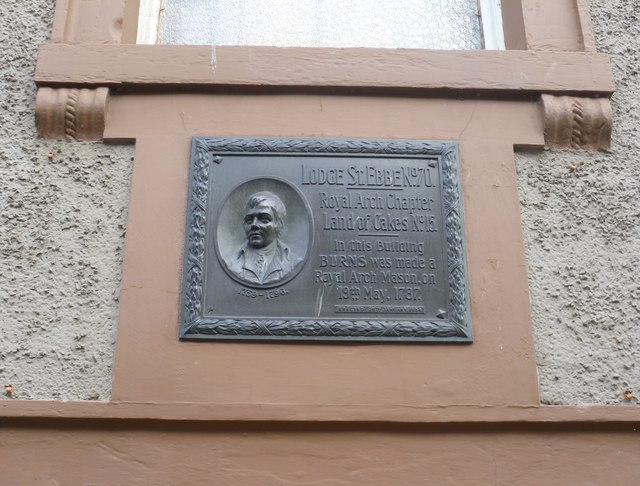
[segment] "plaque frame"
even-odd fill
[[[189,341],[218,341],[222,340],[265,341],[419,343],[473,343],[469,286],[458,143],[453,141],[345,139],[211,137],[197,136],[192,138],[181,301],[179,339]],[[203,303],[209,184],[210,165],[221,163],[225,155],[269,155],[305,155],[315,154],[345,156],[422,156],[435,157],[441,167],[441,182],[443,217],[445,229],[448,295],[447,308],[435,319],[408,320],[395,318],[339,318],[216,318],[203,315]]]

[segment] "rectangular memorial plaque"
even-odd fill
[[[472,342],[462,203],[457,144],[452,142],[303,139],[193,138],[183,280],[180,338],[192,340],[222,340],[227,339],[330,341],[419,342]]]

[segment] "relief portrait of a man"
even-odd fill
[[[281,235],[286,223],[286,208],[280,198],[272,192],[263,191],[252,194],[247,200],[242,223],[247,240],[234,252],[225,259],[228,269],[237,277],[243,281],[259,285],[275,283],[287,277],[303,259],[292,251],[286,243],[281,240]]]

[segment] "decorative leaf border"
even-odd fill
[[[186,340],[276,340],[331,341],[408,342],[472,342],[469,293],[459,167],[458,144],[454,142],[433,141],[321,139],[236,138],[194,137],[192,144],[183,284],[180,338]],[[222,156],[251,153],[296,154],[356,154],[374,156],[388,155],[437,157],[440,163],[444,218],[446,235],[449,300],[445,318],[436,320],[336,319],[304,319],[216,318],[204,317],[202,312],[207,208],[210,166]]]

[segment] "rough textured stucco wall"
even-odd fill
[[[529,265],[529,275],[541,395],[543,403],[566,404],[624,403],[637,406],[637,400],[627,401],[623,395],[627,389],[640,398],[640,78],[640,0],[591,0],[591,10],[599,51],[610,53],[618,92],[613,96],[614,126],[612,153],[580,153],[573,151],[521,154],[517,156],[524,233]]]
[[[109,399],[117,319],[123,238],[125,230],[130,178],[134,150],[133,146],[111,146],[98,143],[65,143],[37,139],[34,122],[35,91],[33,77],[37,47],[49,38],[55,0],[0,0],[0,174],[0,374],[0,385],[13,384],[15,399]]]

